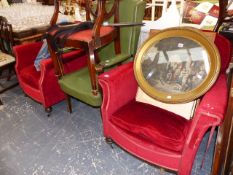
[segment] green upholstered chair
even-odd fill
[[[136,52],[138,39],[140,32],[140,26],[120,26],[120,46],[121,50],[120,54],[115,55],[114,46],[114,42],[103,47],[97,51],[99,59],[99,62],[95,61],[95,66],[96,74],[103,72],[116,65],[118,65],[127,60],[133,58]],[[96,107],[100,106],[102,102],[102,98],[101,94],[98,89],[97,93],[93,94],[91,82],[90,77],[90,72],[87,66],[84,68],[76,71],[69,74],[66,74],[60,77],[59,82],[62,90],[68,95],[76,98],[83,102]],[[145,2],[142,0],[120,0],[119,7],[119,23],[126,23],[128,22],[132,23],[141,23],[143,19],[145,7]],[[98,87],[98,79],[97,81],[97,89]],[[108,22],[111,23],[112,19]]]

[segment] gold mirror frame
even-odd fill
[[[206,37],[202,32],[196,29],[188,27],[175,27],[161,31],[147,39],[138,51],[135,58],[134,67],[134,73],[137,81],[142,90],[147,94],[153,98],[162,102],[169,103],[183,103],[192,101],[196,99],[202,95],[213,85],[217,78],[220,70],[220,56],[218,50],[213,42]],[[182,92],[169,92],[169,90],[166,92],[160,90],[154,86],[153,87],[145,77],[143,73],[142,66],[143,61],[150,58],[146,58],[149,54],[150,49],[155,46],[159,44],[159,43],[168,39],[172,39],[176,38],[180,39],[189,40],[203,50],[201,54],[205,53],[201,59],[196,59],[202,66],[205,70],[204,71],[208,70],[205,75],[199,84],[195,87],[189,90]],[[187,61],[183,63],[185,61],[180,61],[180,62],[186,66],[188,64]],[[169,59],[166,64],[173,64]],[[189,63],[190,62],[194,61],[190,59]],[[206,67],[206,60],[208,65]],[[175,64],[179,64],[176,61]],[[179,51],[178,49],[174,51]],[[202,63],[200,62],[202,58]],[[158,61],[156,63],[158,66]],[[158,78],[156,80],[158,83]]]

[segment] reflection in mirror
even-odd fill
[[[190,39],[182,37],[168,37],[170,38],[163,39],[151,45],[143,55],[141,64],[142,66],[142,73],[144,77],[152,87],[162,92],[171,93],[176,94],[190,91],[196,88],[204,81],[208,74],[210,69],[208,54],[206,50],[203,46],[196,42]]]

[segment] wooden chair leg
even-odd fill
[[[71,98],[69,95],[66,95],[67,103],[67,111],[70,113],[72,113],[72,109]]]
[[[11,77],[11,72],[12,70],[10,66],[8,69],[8,72],[7,81],[10,81]]]
[[[88,60],[88,64],[89,74],[91,82],[92,90],[93,95],[97,95],[98,94],[97,83],[96,73],[95,66],[95,56],[94,51],[92,47],[93,46],[89,46],[88,49],[88,56],[89,56]]]

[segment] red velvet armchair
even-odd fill
[[[213,129],[221,124],[224,118],[225,111],[227,104],[228,95],[226,75],[225,72],[231,57],[231,49],[229,41],[217,34],[215,39],[215,43],[219,50],[221,58],[221,71],[217,80],[210,90],[205,94],[203,96],[196,110],[193,118],[189,120],[182,118],[175,114],[157,107],[135,101],[135,98],[138,86],[134,76],[133,64],[132,62],[121,66],[99,76],[99,84],[101,85],[103,93],[103,102],[101,107],[104,135],[107,140],[113,141],[132,154],[149,162],[171,170],[177,171],[179,175],[187,175],[191,173],[192,166],[197,150],[204,135],[209,128]]]
[[[57,77],[55,76],[53,64],[51,58],[47,59],[41,61],[40,65],[41,71],[36,71],[34,65],[34,61],[42,45],[42,42],[38,42],[34,43],[31,43],[14,47],[14,51],[16,59],[16,63],[15,68],[16,72],[19,82],[19,84],[25,93],[30,97],[43,105],[46,111],[50,113],[53,105],[65,99],[65,94],[61,90],[59,84],[58,86]],[[77,70],[82,67],[86,66],[86,62],[87,58],[83,50],[77,50],[64,54],[63,59],[65,72],[69,72],[75,70]]]

